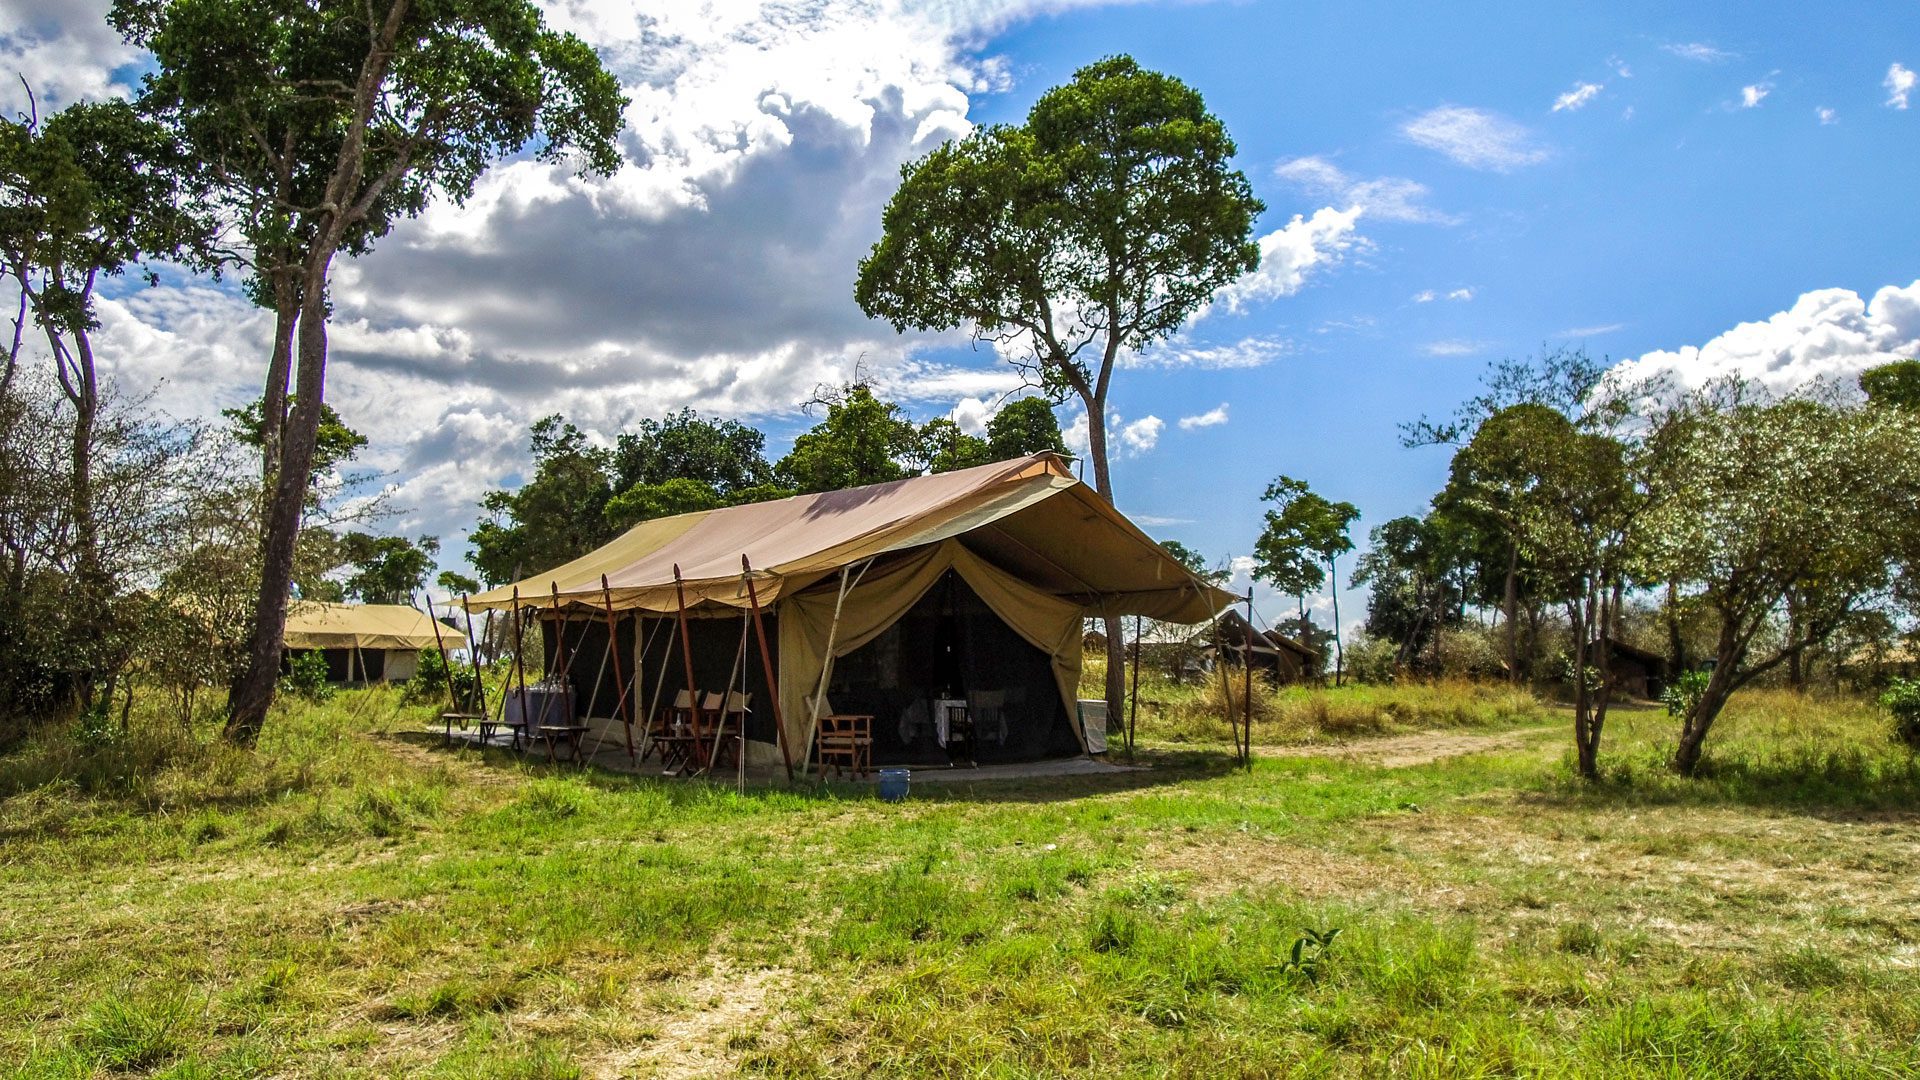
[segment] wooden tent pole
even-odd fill
[[[512,588],[512,598],[514,614],[515,670],[518,686],[518,697],[522,710],[522,738],[526,735],[525,729],[528,717],[529,704],[525,679],[524,648],[524,610],[520,607],[517,585]],[[503,722],[505,718],[505,707],[503,703]]]
[[[779,686],[772,660],[748,556],[742,554],[743,573],[753,621],[757,637],[776,730],[776,741],[781,751],[789,785],[794,780],[791,752],[784,726],[780,703]]]
[[[1129,762],[1134,760],[1135,739],[1142,647],[1141,638],[1142,616],[1136,615],[1134,648],[1131,660],[1131,692],[1125,730],[1126,749]]]
[[[1247,614],[1247,638],[1244,671],[1244,698],[1243,702],[1244,718],[1242,752],[1243,764],[1251,769],[1251,734],[1253,677],[1251,659],[1253,652],[1253,588],[1250,584],[1246,598]]]
[[[638,764],[633,741],[633,725],[624,676],[617,640],[617,622],[612,604],[609,581],[606,575],[602,573],[603,600],[606,608],[609,638],[618,693],[616,706],[625,731],[625,747],[631,763]],[[638,640],[638,622],[636,618],[636,639]]]
[[[681,639],[687,692],[696,733],[704,727],[704,714],[701,707],[700,696],[695,684],[695,676],[691,653],[690,631],[687,621],[683,580],[679,565],[675,562],[673,569],[676,592],[678,630]],[[705,772],[706,766],[702,764],[701,771]],[[693,745],[698,746],[697,737]]]
[[[571,712],[569,676],[572,657],[566,650],[566,618],[562,608],[556,581],[549,581],[556,618],[555,668],[544,681],[551,683],[558,680],[561,702]],[[571,724],[575,718],[571,715],[563,717],[566,724]],[[543,705],[543,723],[548,707]]]
[[[488,711],[480,661],[480,651],[474,635],[469,596],[462,594],[462,604],[465,620],[466,636],[469,647],[469,661],[474,677],[474,687],[477,698],[478,712],[483,718]]]
[[[442,663],[446,678],[451,711],[458,713],[466,711],[459,702],[451,667],[444,645],[439,622],[435,616],[430,594],[425,599],[430,621],[434,628],[436,646],[442,658]]]

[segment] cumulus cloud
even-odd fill
[[[1149,414],[1128,422],[1119,412],[1108,411],[1106,428],[1109,456],[1115,458],[1137,457],[1154,449],[1166,423],[1157,416]],[[1084,410],[1076,410],[1062,429],[1063,441],[1072,455],[1083,458],[1090,454],[1088,417]]]
[[[1137,420],[1120,425],[1117,430],[1120,441],[1125,448],[1135,453],[1144,453],[1154,448],[1165,425],[1158,416],[1148,415]]]
[[[1772,91],[1772,84],[1767,82],[1745,85],[1740,91],[1740,106],[1747,109],[1756,108]]]
[[[1474,295],[1474,290],[1470,287],[1462,287],[1450,291],[1447,295],[1447,299],[1451,301],[1469,301],[1473,299]]]
[[[1804,292],[1790,308],[1760,321],[1742,323],[1701,345],[1649,352],[1616,368],[1625,376],[1635,380],[1663,374],[1684,387],[1697,387],[1719,378],[1734,377],[1755,380],[1776,391],[1790,390],[1820,379],[1851,379],[1869,367],[1920,355],[1920,282],[1908,285],[1882,287],[1869,300],[1844,287]]]
[[[1603,84],[1584,82],[1579,82],[1570,90],[1557,96],[1551,108],[1551,112],[1574,111],[1585,106],[1601,93],[1604,88]]]
[[[1905,67],[1897,61],[1890,65],[1883,84],[1889,95],[1886,102],[1889,107],[1900,110],[1908,109],[1910,96],[1915,89],[1917,77],[1916,72]]]
[[[1738,54],[1701,41],[1690,43],[1670,43],[1662,46],[1663,50],[1682,59],[1703,63],[1720,63],[1733,58]]]
[[[1349,250],[1366,242],[1356,232],[1356,223],[1362,211],[1357,207],[1341,210],[1326,206],[1307,218],[1296,214],[1286,226],[1259,238],[1261,258],[1259,268],[1221,290],[1217,299],[1231,311],[1241,310],[1249,304],[1296,294],[1304,285],[1310,273],[1338,262]]]
[[[1462,166],[1485,171],[1506,172],[1545,161],[1550,155],[1524,126],[1490,111],[1463,106],[1443,105],[1410,120],[1402,126],[1402,134],[1412,142],[1440,153]]]
[[[1357,209],[1366,217],[1389,221],[1455,225],[1459,219],[1425,205],[1429,192],[1427,186],[1409,179],[1394,177],[1361,178],[1352,175],[1320,156],[1305,156],[1281,162],[1275,169],[1275,175],[1298,186],[1311,194],[1335,200],[1347,207]]]
[[[1820,106],[1814,110],[1819,123],[1824,126],[1838,123],[1836,111],[1830,107]]]
[[[976,423],[1020,378],[990,358],[944,365],[919,358],[925,347],[960,338],[903,337],[864,318],[851,298],[854,267],[879,234],[879,214],[902,163],[971,128],[969,95],[1007,90],[1013,75],[1005,59],[979,55],[978,44],[1022,18],[1115,0],[971,0],[962,4],[883,0],[741,0],[719,6],[604,0],[546,0],[548,19],[592,43],[630,96],[620,166],[610,178],[576,178],[564,166],[519,159],[488,171],[464,205],[437,204],[381,241],[372,255],[338,264],[328,398],[374,442],[362,457],[399,478],[394,499],[417,510],[395,527],[441,534],[454,558],[479,496],[523,467],[528,423],[552,411],[605,431],[684,405],[779,426],[816,386],[861,372],[886,394]],[[107,368],[132,387],[160,385],[164,406],[189,416],[256,397],[271,321],[223,287],[194,284],[121,293],[102,306]],[[27,70],[43,103],[120,93],[134,55],[103,22],[107,0],[0,0],[0,61]],[[1121,438],[1127,447],[1151,446],[1160,425],[1137,420]],[[1289,247],[1280,258],[1311,262],[1311,252]]]
[[[1201,414],[1181,418],[1178,423],[1183,430],[1188,430],[1223,425],[1228,422],[1229,404],[1223,403],[1217,407]]]

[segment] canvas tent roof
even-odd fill
[[[399,605],[355,605],[326,603],[314,601],[294,601],[289,608],[284,635],[285,647],[300,649],[335,649],[342,648],[420,650],[437,646],[433,622],[424,614],[412,608]]]
[[[740,562],[744,554],[753,564],[758,602],[768,606],[844,568],[880,556],[957,540],[972,554],[1034,588],[1098,615],[1135,614],[1184,622],[1201,622],[1234,600],[1231,595],[1200,582],[1091,488],[1072,477],[1064,461],[1050,453],[980,467],[839,491],[698,512],[644,522],[607,544],[565,565],[467,599],[470,610],[495,609],[522,607],[570,603],[667,614],[677,608],[674,567],[679,566],[689,607],[743,608],[748,602]]]

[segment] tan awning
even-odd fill
[[[986,562],[1041,591],[1100,615],[1136,614],[1176,622],[1200,622],[1234,601],[1232,595],[1203,584],[1088,486],[1076,481],[1058,456],[1043,454],[964,470],[833,492],[687,514],[646,522],[573,562],[469,598],[471,610],[509,608],[517,595],[522,606],[551,607],[557,591],[560,604],[602,605],[601,575],[605,575],[615,609],[666,613],[676,609],[674,566],[680,567],[688,606],[740,608],[748,604],[741,571],[742,554],[752,561],[760,603],[769,606],[848,565],[953,539]]]
[[[289,606],[283,641],[286,647],[300,649],[325,649],[344,648],[418,650],[436,647],[435,629],[431,620],[424,614],[412,608],[399,605],[350,605],[295,600]]]

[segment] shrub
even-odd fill
[[[1920,681],[1896,678],[1879,700],[1892,714],[1894,723],[1893,737],[1913,750],[1920,751]]]
[[[475,668],[471,665],[448,660],[439,649],[429,648],[421,652],[416,671],[403,690],[403,703],[412,704],[437,701],[447,692],[450,681],[459,705],[470,711],[477,702],[476,688],[478,676]]]
[[[1662,691],[1661,699],[1670,715],[1678,716],[1688,714],[1704,693],[1711,677],[1710,672],[1695,670],[1683,673]]]
[[[333,695],[333,689],[328,677],[328,669],[323,655],[318,651],[302,651],[291,658],[288,672],[280,679],[280,689],[284,693],[312,701],[325,701]]]

